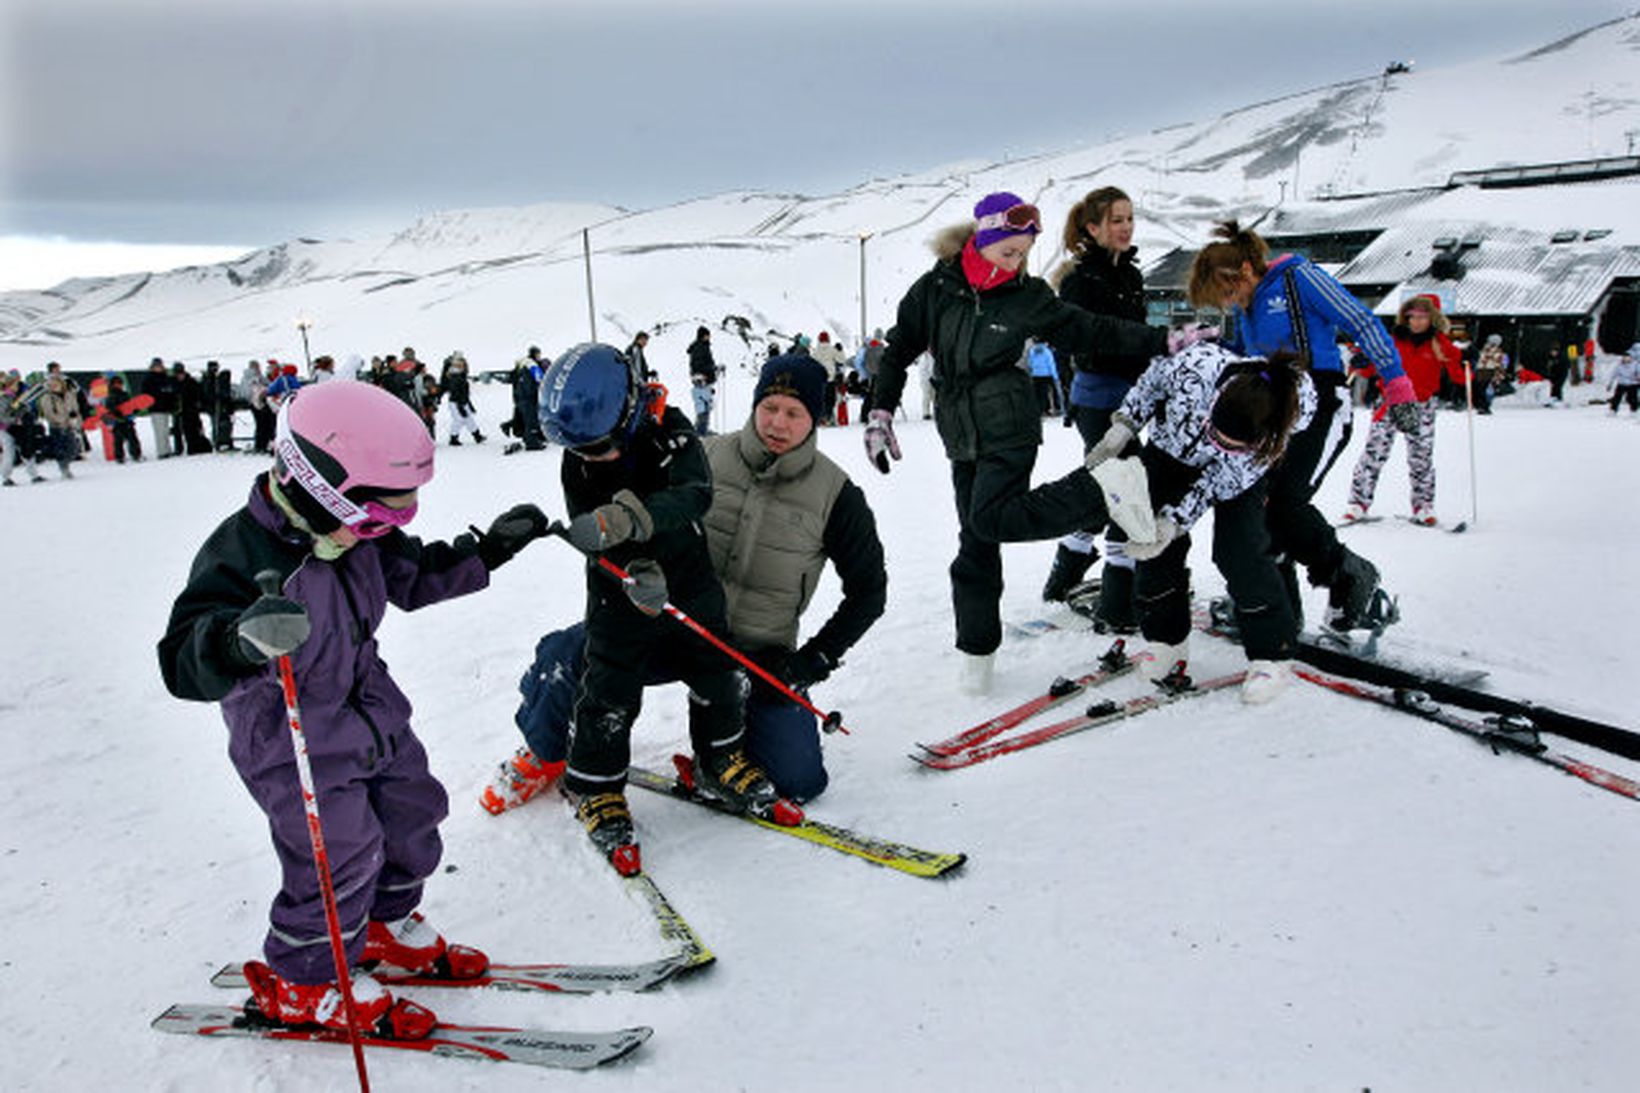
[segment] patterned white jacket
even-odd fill
[[[1222,374],[1228,369],[1252,358],[1243,358],[1215,342],[1197,342],[1172,357],[1156,357],[1125,398],[1120,411],[1138,427],[1149,425],[1148,442],[1185,466],[1201,468],[1202,473],[1179,502],[1162,506],[1157,513],[1171,518],[1182,532],[1186,531],[1215,503],[1232,499],[1249,489],[1269,469],[1247,453],[1225,452],[1208,438],[1207,429]],[[1317,395],[1308,374],[1301,376],[1298,417],[1293,428],[1294,434],[1307,426],[1317,410]]]

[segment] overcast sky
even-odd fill
[[[580,199],[640,208],[737,188],[817,193],[959,160],[1068,148],[1374,72],[1401,58],[1429,67],[1523,51],[1625,12],[1635,0],[1380,0],[1368,5],[1296,0],[1242,0],[1234,4],[1166,0],[512,0],[0,0],[0,235],[152,243],[264,245],[299,236],[357,236],[404,226],[424,211],[481,205]]]

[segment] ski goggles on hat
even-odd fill
[[[1029,231],[1040,232],[1041,226],[1039,210],[1034,205],[1022,203],[999,212],[989,213],[977,220],[976,229],[980,231],[1004,229],[1019,232]]]

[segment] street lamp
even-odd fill
[[[860,341],[863,346],[867,338],[867,302],[866,245],[873,233],[862,231],[859,235],[859,275]]]
[[[312,375],[312,361],[308,335],[308,331],[314,324],[312,320],[304,315],[300,315],[295,320],[295,324],[300,332],[304,351],[304,357],[308,374]]]

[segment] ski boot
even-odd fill
[[[1228,595],[1210,599],[1208,606],[1208,620],[1211,632],[1230,640],[1240,642],[1239,625],[1234,602]]]
[[[1132,635],[1140,632],[1134,602],[1135,571],[1132,567],[1106,563],[1100,580],[1097,604],[1093,614],[1094,631],[1101,634]]]
[[[673,757],[681,781],[685,787],[703,796],[726,805],[732,811],[745,813],[782,826],[797,826],[804,822],[804,813],[798,805],[780,795],[763,771],[749,760],[741,748],[732,748],[692,761],[684,756]]]
[[[1291,660],[1271,660],[1255,659],[1250,661],[1239,693],[1243,704],[1261,705],[1272,701],[1284,691],[1292,675]]]
[[[1050,572],[1043,587],[1041,595],[1044,602],[1064,602],[1072,588],[1082,581],[1087,571],[1099,557],[1097,550],[1085,553],[1074,550],[1061,543],[1057,548]]]
[[[261,961],[246,962],[243,970],[253,995],[246,1007],[247,1014],[274,1025],[313,1026],[345,1031],[349,1029],[346,1006],[338,983],[301,984],[289,982]],[[431,1034],[437,1024],[437,1018],[429,1009],[406,999],[394,999],[390,992],[370,974],[358,971],[350,976],[355,1029],[362,1034],[397,1040],[419,1040]]]
[[[634,876],[642,871],[640,848],[636,842],[633,822],[623,790],[585,795],[575,793],[565,788],[565,798],[575,807],[576,818],[584,825],[592,842],[622,877]]]
[[[484,953],[470,946],[448,944],[440,933],[428,923],[420,912],[412,912],[409,916],[392,923],[373,920],[368,923],[365,946],[360,962],[368,968],[383,964],[440,979],[465,980],[479,978],[487,969],[490,961]]]
[[[1378,598],[1374,596],[1379,589],[1379,572],[1372,563],[1344,548],[1329,590],[1329,604],[1326,617],[1327,626],[1342,633],[1357,629],[1382,629],[1373,625],[1373,611]]]
[[[537,758],[528,746],[521,746],[512,758],[501,764],[496,774],[481,793],[480,804],[488,812],[494,815],[521,806],[552,785],[561,777],[566,765],[564,761],[548,762]]]
[[[1149,682],[1164,686],[1167,679],[1177,677],[1189,679],[1184,675],[1188,657],[1188,639],[1175,644],[1152,642],[1135,656],[1135,669],[1140,676]]]

